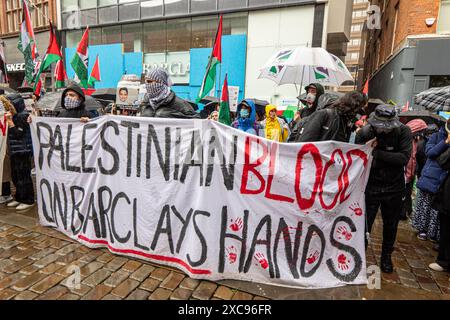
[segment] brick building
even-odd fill
[[[4,45],[5,56],[7,65],[8,76],[10,80],[10,87],[15,88],[19,87],[22,83],[24,76],[24,61],[22,53],[17,49],[18,41],[18,36],[22,19],[22,0],[0,0],[0,45]],[[49,25],[48,18],[56,23],[57,17],[56,0],[28,0],[28,4],[32,21],[39,54],[43,56],[48,45],[49,37]]]
[[[369,11],[368,21],[365,25],[363,34],[364,50],[364,72],[360,74],[359,83],[360,89],[369,78],[370,88],[369,94],[371,98],[380,98],[385,101],[391,100],[400,105],[404,105],[408,101],[412,104],[414,95],[431,87],[450,85],[450,65],[447,60],[450,55],[450,0],[371,0]]]

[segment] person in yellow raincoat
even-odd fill
[[[290,133],[288,124],[281,118],[277,117],[277,107],[273,105],[266,105],[266,119],[260,122],[260,124],[264,131],[265,138],[274,141],[282,142],[286,142],[288,138]]]

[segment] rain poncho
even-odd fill
[[[263,128],[264,128],[264,132],[265,138],[271,140],[281,142],[286,142],[289,135],[289,131],[286,127],[285,128],[286,124],[284,120],[277,117],[273,120],[270,116],[270,111],[275,110],[276,112],[276,107],[272,105],[266,105],[266,119],[260,123]]]

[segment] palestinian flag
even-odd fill
[[[6,60],[5,58],[3,46],[1,42],[0,43],[0,83],[4,82],[8,82],[7,72],[6,67]]]
[[[101,75],[99,61],[99,57],[98,54],[94,65],[89,78],[88,85],[91,87],[95,87],[95,82],[101,81]]]
[[[65,69],[63,60],[59,60],[56,65],[55,70],[55,75],[56,82],[55,87],[57,88],[61,88],[65,87],[65,80],[67,80],[67,75]]]
[[[231,125],[230,107],[229,100],[229,96],[227,79],[227,75],[226,74],[222,90],[222,95],[220,104],[219,117],[218,121],[223,124],[227,125]]]
[[[76,77],[80,83],[81,87],[88,88],[88,57],[89,35],[89,27],[87,27],[79,44],[78,45],[76,53],[71,61],[71,65],[75,71]]]
[[[23,16],[19,38],[18,48],[24,56],[25,64],[25,78],[28,83],[34,83],[35,73],[35,65],[38,55],[32,23],[29,12],[28,6],[25,0],[22,0]]]
[[[369,80],[367,80],[363,89],[363,95],[364,93],[367,97],[369,94]]]
[[[48,69],[52,64],[61,60],[62,60],[62,54],[55,35],[52,25],[50,21],[50,36],[49,45],[47,49],[46,53],[42,62],[41,62],[39,70],[36,76],[36,80],[40,78],[41,73]],[[38,83],[35,84],[35,90],[38,84]]]
[[[41,95],[42,89],[42,80],[38,78],[37,77],[38,81],[36,83],[34,91],[34,94],[38,97],[42,96]]]
[[[208,65],[206,71],[200,90],[199,95],[198,93],[197,103],[202,99],[209,94],[214,87],[216,78],[217,67],[222,61],[222,51],[221,47],[222,29],[222,22],[223,18],[221,14],[213,50],[212,54],[209,59]]]

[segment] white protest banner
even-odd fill
[[[34,118],[32,126],[34,153],[36,163],[39,217],[42,225],[52,227],[90,247],[106,247],[113,253],[135,257],[178,268],[194,278],[211,280],[232,279],[295,287],[320,288],[366,283],[364,192],[371,164],[370,147],[330,142],[313,144],[281,144],[256,137],[212,121],[142,118],[115,116],[105,116],[85,124],[73,119]]]
[[[229,95],[230,111],[232,112],[236,112],[237,110],[238,103],[239,97],[239,93],[240,87],[238,86],[228,86]]]

